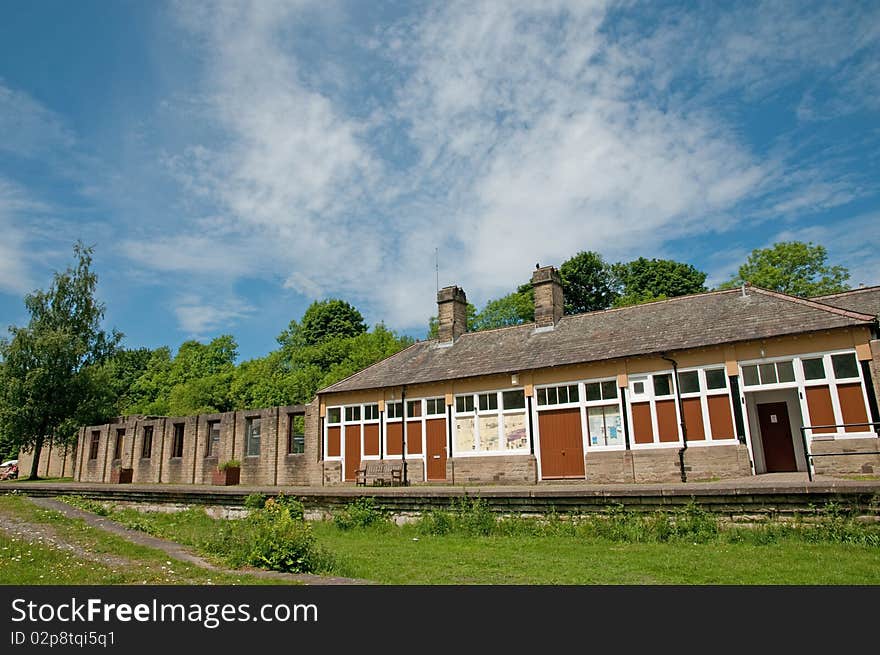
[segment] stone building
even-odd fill
[[[701,480],[806,470],[809,450],[816,473],[843,474],[880,473],[880,456],[868,453],[879,451],[877,398],[880,393],[879,286],[807,300],[750,286],[687,296],[631,307],[564,316],[561,280],[553,266],[534,270],[535,323],[469,334],[466,330],[466,294],[456,286],[438,291],[439,338],[420,342],[322,390],[310,405],[187,417],[134,417],[81,430],[74,474],[78,480],[107,481],[121,477],[114,470],[130,469],[133,482],[209,483],[218,463],[232,459],[241,462],[241,484],[322,485],[353,483],[356,471],[368,460],[406,460],[409,482],[447,484],[531,484],[547,480],[582,480],[599,483]]]

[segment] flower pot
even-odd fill
[[[215,469],[212,473],[212,484],[216,485],[227,486],[239,484],[240,478],[240,467],[229,467],[224,469]]]

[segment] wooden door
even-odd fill
[[[358,425],[350,425],[345,427],[344,464],[345,480],[356,480],[356,471],[360,468],[361,458],[361,427]]]
[[[565,409],[539,412],[540,448],[542,479],[585,478],[584,458],[580,409]]]
[[[757,410],[765,462],[767,472],[796,472],[797,468],[791,429],[789,420],[787,403],[783,402],[763,403],[757,405]]]
[[[446,419],[430,419],[426,421],[426,445],[427,479],[446,481],[447,440]]]

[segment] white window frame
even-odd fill
[[[509,387],[501,389],[461,393],[455,394],[452,406],[452,425],[453,437],[452,442],[453,450],[452,457],[460,457],[497,456],[512,455],[529,455],[531,451],[529,444],[531,440],[528,411],[528,400],[522,408],[504,409],[503,404],[503,393],[511,391],[521,391],[525,394],[525,387]],[[526,445],[519,449],[509,449],[483,450],[480,432],[480,424],[479,417],[496,415],[498,419],[498,444],[505,443],[504,434],[504,415],[522,414],[525,418],[526,438]],[[457,421],[458,417],[473,417],[474,423],[474,437],[477,448],[459,454],[456,450],[457,438]],[[497,399],[497,409],[479,410],[479,395],[495,394]],[[456,399],[463,396],[473,396],[474,411],[458,413]]]
[[[627,417],[631,432],[630,437],[631,449],[634,450],[679,447],[683,445],[680,408],[677,399],[678,380],[672,369],[663,369],[659,370],[628,375],[627,396]],[[664,401],[672,399],[675,410],[678,440],[665,442],[659,441],[659,431],[656,408],[656,404],[658,400]],[[634,424],[632,410],[633,404],[639,404],[649,402],[653,441],[649,443],[637,443],[632,432]],[[654,393],[654,376],[669,374],[671,381],[671,394],[658,396]],[[637,396],[632,389],[636,382],[645,382],[644,393]],[[718,368],[714,363],[708,368]],[[679,369],[679,372],[691,369]]]
[[[712,445],[738,444],[735,425],[735,414],[725,367],[723,363],[681,368],[678,369],[678,374],[693,372],[698,372],[699,388],[697,392],[686,392],[679,391],[682,400],[700,398],[701,402],[701,410],[704,427],[704,440],[688,440],[688,447],[700,447]],[[713,438],[712,430],[708,404],[708,397],[727,395],[733,428],[734,436],[730,438]],[[724,370],[725,388],[709,389],[707,375],[708,370]],[[681,432],[680,424],[682,419],[679,415],[679,432]],[[677,378],[674,384],[679,385]]]
[[[617,376],[593,378],[539,385],[534,387],[533,420],[535,428],[536,457],[540,453],[540,435],[539,416],[540,412],[564,409],[579,409],[580,413],[582,436],[582,446],[585,454],[589,451],[622,451],[626,449],[626,437],[624,430],[623,392],[617,384]],[[588,408],[600,406],[616,406],[621,419],[620,444],[609,445],[591,444],[590,440],[588,420]],[[562,403],[539,405],[537,401],[539,391],[551,388],[577,386],[579,401]],[[614,382],[617,395],[615,399],[586,400],[586,385],[596,383],[601,384],[606,382]]]
[[[802,422],[805,426],[810,424],[809,411],[805,390],[810,387],[828,386],[836,425],[843,424],[843,419],[838,394],[837,385],[859,383],[866,414],[870,418],[870,407],[857,353],[854,348],[846,348],[784,356],[745,360],[738,363],[741,385],[740,391],[744,398],[746,393],[777,389],[797,389]],[[786,360],[792,360],[795,376],[795,382],[745,386],[742,374],[742,367],[755,364],[775,363]],[[863,432],[846,432],[844,428],[838,428],[833,432],[820,433],[813,435],[811,430],[805,430],[808,440],[823,440],[865,438],[875,438],[876,434],[867,425]],[[856,358],[857,376],[838,379],[834,377],[832,355],[851,354]],[[806,380],[803,369],[803,359],[823,359],[825,377],[820,379]],[[746,420],[746,430],[751,441],[751,428]]]

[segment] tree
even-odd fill
[[[31,317],[27,327],[10,327],[11,338],[0,340],[0,430],[16,446],[34,451],[30,479],[36,479],[41,451],[46,439],[62,442],[71,439],[79,425],[91,423],[104,410],[98,368],[115,353],[122,335],[114,330],[109,334],[100,328],[105,308],[94,296],[98,278],[91,269],[93,250],[80,242],[73,246],[77,264],[61,273],[56,272],[48,291],[38,290],[26,296],[25,305]]]
[[[581,251],[561,265],[559,271],[562,279],[564,299],[564,314],[574,314],[610,308],[616,297],[611,267],[607,264],[599,253],[592,251]]]
[[[476,314],[473,320],[473,330],[478,331],[510,326],[534,321],[534,293],[529,284],[523,286],[527,287],[522,291],[516,291],[500,298],[488,301],[483,310]]]
[[[183,342],[172,360],[169,348],[159,348],[153,352],[143,373],[131,387],[129,394],[132,402],[126,407],[125,413],[157,415],[179,415],[226,411],[232,409],[229,390],[235,368],[235,359],[237,355],[237,345],[232,335],[221,335],[206,344],[193,340]]]
[[[850,276],[849,271],[843,266],[831,266],[827,264],[827,251],[823,246],[797,241],[777,242],[769,248],[759,248],[752,251],[744,264],[739,267],[738,273],[719,288],[732,288],[747,282],[760,287],[802,297],[806,297],[841,292],[849,288],[846,283]]]
[[[691,265],[667,259],[648,259],[642,257],[627,263],[617,263],[612,266],[612,273],[621,295],[614,300],[614,306],[620,307],[707,291],[704,285],[707,275]]]
[[[315,301],[307,309],[302,318],[301,322],[291,321],[289,328],[278,337],[278,341],[284,346],[310,346],[319,344],[328,339],[339,337],[350,337],[365,333],[367,328],[362,315],[358,310],[347,302],[339,299],[329,299],[322,301]]]

